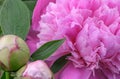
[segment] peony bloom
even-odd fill
[[[36,35],[38,41],[35,43],[35,47],[37,48],[46,42],[53,40],[64,38],[66,38],[66,40],[64,44],[49,58],[45,61],[51,61],[52,64],[59,57],[69,53],[72,55],[66,58],[69,62],[64,66],[64,68],[59,71],[56,75],[56,79],[120,79],[120,4],[120,0],[68,0],[57,0],[53,2],[50,2],[53,0],[38,0],[37,4],[34,11],[33,16],[32,28],[35,32],[39,32]],[[30,39],[28,39],[28,41],[33,41]]]
[[[22,77],[22,79],[53,79],[53,74],[52,73],[45,62],[41,60],[37,60],[37,61],[29,63],[28,65],[23,67],[17,72],[17,76],[16,79],[19,79],[17,78]]]

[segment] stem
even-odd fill
[[[5,72],[5,77],[6,79],[10,79],[10,73],[9,72]]]

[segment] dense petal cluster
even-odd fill
[[[100,76],[104,77],[101,79],[119,79],[120,77],[120,26],[120,0],[69,0],[56,0],[56,2],[49,2],[45,9],[44,7],[44,11],[39,17],[39,24],[35,26],[33,26],[33,30],[39,32],[37,35],[39,41],[36,43],[37,47],[41,46],[43,44],[48,41],[62,38],[66,38],[65,42],[57,52],[47,60],[55,61],[59,56],[65,55],[63,54],[71,53],[71,56],[68,57],[69,62],[60,72],[57,79],[79,79],[81,76],[81,79],[99,79]],[[68,77],[70,73],[73,74],[73,77]],[[83,76],[85,72],[88,76],[82,77]],[[76,74],[69,72],[70,70],[78,74]],[[41,5],[37,5],[36,8],[39,6]],[[37,29],[34,28],[37,27]]]

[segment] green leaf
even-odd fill
[[[53,65],[51,67],[52,72],[55,73],[59,71],[67,62],[66,57],[70,55],[69,54],[64,56],[63,56],[59,58],[59,59],[55,61]]]
[[[25,0],[27,1],[23,1],[27,6],[31,12],[32,10],[33,12],[34,7],[36,3],[36,0]]]
[[[2,6],[4,0],[0,0],[0,6]]]
[[[3,35],[1,27],[0,28],[0,37]]]
[[[5,76],[5,72],[3,72],[2,77],[0,79],[5,79],[6,77]]]
[[[38,60],[43,60],[47,58],[57,50],[61,45],[64,41],[64,39],[60,39],[62,40],[57,40],[51,41],[46,43],[42,46],[34,53],[31,55],[31,58],[33,61]]]
[[[0,0],[0,10],[2,5],[4,1],[5,0]],[[2,30],[0,25],[0,36],[2,36],[3,35]]]
[[[4,1],[5,0],[0,0],[0,8],[1,10],[2,5]]]
[[[35,6],[36,2],[36,0],[26,0],[24,1],[23,1],[27,6],[29,8],[30,12],[30,16],[32,17],[33,10]]]
[[[26,38],[26,36],[28,33],[30,25],[30,15],[29,10],[25,4],[20,0],[5,0],[1,8],[0,15],[0,25],[4,35],[7,34],[14,34],[24,39]]]

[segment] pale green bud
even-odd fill
[[[1,66],[3,70],[8,71],[15,71],[22,67],[24,65],[28,62],[30,56],[29,49],[27,45],[24,40],[23,41],[20,37],[13,35],[6,35],[0,38],[0,66]]]

